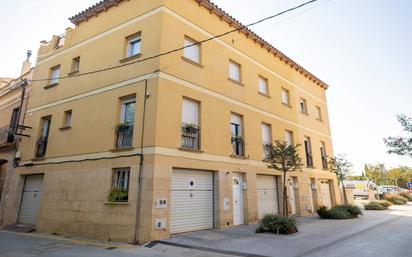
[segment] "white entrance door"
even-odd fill
[[[242,179],[242,175],[238,173],[234,173],[233,176],[233,225],[238,225],[243,224],[243,204]]]
[[[314,201],[315,201],[314,198],[313,191],[312,187],[313,187],[312,183],[313,182],[309,183],[309,188],[310,204],[311,212],[313,213],[315,212]]]
[[[291,210],[290,210],[292,215],[296,215],[297,214],[296,197],[295,188],[295,183],[291,177],[291,179],[289,183],[289,190],[288,194],[289,200],[289,204],[291,208]]]
[[[322,204],[327,207],[329,208],[333,207],[332,206],[331,194],[329,181],[325,180],[323,181],[321,181],[321,188]]]
[[[18,223],[35,225],[37,221],[41,196],[43,179],[44,175],[27,175],[25,178],[25,182],[23,190],[22,198],[20,208],[18,219]]]
[[[278,214],[278,199],[277,180],[276,176],[266,175],[257,175],[257,189],[258,211],[258,218],[261,219],[267,214]]]
[[[212,229],[214,220],[213,217],[213,173],[209,171],[190,170],[180,169],[173,169],[172,173],[171,190],[171,202],[170,225],[170,233],[173,234],[192,231],[208,229]]]

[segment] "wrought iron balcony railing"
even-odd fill
[[[41,136],[37,142],[37,149],[36,156],[37,158],[41,158],[45,156],[47,147],[48,137],[46,137],[42,136],[42,138]]]
[[[198,128],[183,126],[182,125],[181,143],[181,147],[185,149],[194,150],[200,150],[199,137],[200,139],[200,132]]]
[[[117,136],[116,143],[116,148],[125,148],[132,147],[133,143],[133,134],[134,128],[133,124],[129,124],[127,125],[122,125],[117,128],[116,132]]]
[[[238,137],[232,136],[231,141],[232,146],[233,148],[233,152],[232,154],[236,156],[244,156],[244,139],[240,137]]]
[[[5,128],[0,128],[0,145],[11,143],[14,143],[15,141],[14,129],[9,127],[3,127]]]

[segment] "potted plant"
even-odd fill
[[[235,143],[243,143],[243,137],[240,135],[232,135],[232,141],[233,145]]]
[[[116,129],[117,131],[121,130],[120,131],[128,129],[130,126],[130,124],[128,123],[120,123],[118,124],[117,124]]]
[[[185,128],[186,132],[191,133],[196,133],[198,130],[198,126],[196,124],[192,123],[185,123],[184,126],[184,130]]]
[[[124,202],[128,200],[128,191],[122,188],[121,188],[115,187],[117,188],[113,188],[109,194],[108,199],[109,202]]]

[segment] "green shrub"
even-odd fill
[[[346,210],[342,208],[333,208],[328,211],[329,217],[329,219],[350,219],[352,218],[352,214]]]
[[[399,193],[399,195],[405,198],[409,201],[412,201],[412,193],[404,191],[403,191]]]
[[[403,205],[407,203],[408,201],[407,199],[401,196],[387,194],[386,196],[385,194],[385,199],[389,201],[393,204],[398,205]]]
[[[370,202],[369,203],[364,205],[365,209],[368,210],[385,210],[389,208],[377,202],[373,201],[372,201]]]
[[[377,203],[386,207],[390,207],[392,204],[392,203],[386,200],[376,200],[372,202]]]
[[[296,222],[294,218],[284,216],[269,214],[268,214],[263,217],[264,218],[260,221],[259,226],[256,230],[256,233],[262,233],[267,232],[279,234],[290,234],[298,232],[296,225]]]
[[[320,218],[324,219],[328,219],[329,218],[329,214],[328,210],[326,206],[320,206],[318,210],[317,209],[317,214],[318,214]]]
[[[356,218],[359,216],[357,215],[362,215],[362,212],[359,207],[351,205],[338,205],[333,207],[329,210],[324,206],[320,207],[317,212],[319,216],[323,219],[347,219]]]
[[[362,212],[359,207],[352,205],[338,205],[334,207],[330,210],[337,209],[343,211],[344,211],[348,212],[351,216],[351,218],[355,218],[362,214]]]
[[[403,205],[407,203],[409,201],[405,198],[400,196],[393,198],[393,203],[399,205]]]

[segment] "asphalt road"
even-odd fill
[[[257,257],[270,256],[295,257],[301,256],[310,257],[320,256],[325,257],[374,257],[378,256],[387,257],[395,257],[412,256],[412,203],[407,206],[395,206],[391,211],[366,211],[363,217],[352,220],[341,221],[321,220],[316,217],[311,217],[299,220],[299,233],[287,236],[267,234],[254,234],[254,226],[239,226],[232,229],[204,231],[175,236],[170,239],[158,244],[152,244],[150,248],[142,246],[95,241],[36,233],[24,234],[13,233],[0,230],[0,257],[133,257],[173,257],[186,256],[194,257],[253,256]]]

